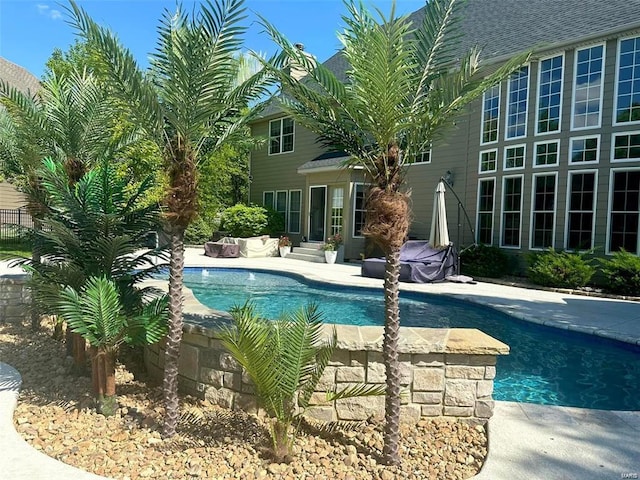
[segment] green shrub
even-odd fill
[[[285,219],[282,213],[270,208],[266,208],[267,220],[268,224],[264,233],[268,234],[272,236],[279,236],[285,233]]]
[[[585,286],[591,279],[596,269],[590,264],[590,260],[585,258],[585,255],[580,253],[560,252],[556,252],[552,249],[544,252],[532,254],[529,259],[529,279],[533,282],[540,285],[545,286],[567,288],[576,288]]]
[[[470,248],[461,254],[461,269],[464,274],[474,276],[492,278],[499,278],[503,276],[507,273],[509,263],[507,255],[502,250],[495,246],[484,245],[480,244]]]
[[[602,266],[602,271],[606,280],[605,289],[612,293],[623,295],[640,296],[640,258],[637,256],[624,250],[615,253],[611,259],[599,259]]]
[[[265,233],[268,225],[267,209],[259,206],[247,206],[243,204],[238,204],[224,210],[221,217],[221,230],[228,231],[232,237],[253,237]]]
[[[213,231],[213,226],[209,224],[206,220],[199,216],[188,226],[185,232],[185,238],[184,240],[185,244],[196,245],[204,244],[211,239]]]

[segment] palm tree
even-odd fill
[[[242,0],[218,0],[215,4],[208,0],[190,15],[179,8],[175,13],[165,12],[159,25],[157,47],[151,57],[151,71],[147,74],[140,70],[131,53],[122,46],[111,32],[95,23],[84,10],[71,0],[71,23],[86,40],[99,57],[108,82],[116,96],[128,105],[131,122],[142,128],[150,139],[155,141],[162,152],[169,185],[165,199],[166,213],[166,227],[171,239],[171,255],[169,271],[169,330],[166,346],[164,385],[166,416],[163,432],[166,438],[174,435],[179,414],[177,388],[178,360],[183,324],[183,308],[184,231],[197,214],[198,165],[204,144],[211,153],[239,134],[250,117],[246,112],[247,106],[265,92],[264,73],[260,72],[239,83],[238,78],[242,66],[235,54],[241,47],[244,28],[239,24],[243,18]]]
[[[343,45],[342,53],[349,64],[346,83],[339,81],[333,73],[298,50],[268,22],[262,20],[271,36],[283,51],[273,71],[282,81],[283,107],[301,124],[318,135],[321,142],[330,148],[347,152],[355,163],[363,166],[371,185],[367,200],[367,215],[363,232],[384,250],[386,261],[384,282],[385,314],[383,353],[386,369],[385,435],[384,456],[387,464],[399,464],[400,375],[397,349],[400,330],[399,305],[399,251],[407,237],[410,224],[409,194],[403,190],[405,167],[422,152],[428,151],[433,140],[449,126],[464,107],[487,88],[503,79],[525,60],[527,56],[514,59],[484,79],[478,78],[479,50],[474,48],[457,60],[456,42],[461,0],[430,0],[424,10],[424,21],[415,27],[407,17],[396,17],[394,6],[388,19],[379,10],[380,23],[361,4],[347,3],[348,16],[342,17],[346,27],[339,37]],[[286,67],[291,65],[308,73],[300,82],[292,77]]]

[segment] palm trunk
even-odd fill
[[[171,236],[171,253],[169,271],[169,328],[165,350],[165,359],[163,389],[165,404],[165,422],[163,430],[163,437],[168,438],[175,435],[179,414],[178,383],[178,363],[183,325],[183,315],[182,311],[183,303],[184,238],[184,228],[174,227]]]
[[[399,291],[400,256],[400,248],[392,248],[386,256],[384,284],[385,310],[385,321],[383,351],[383,356],[386,369],[385,427],[384,432],[384,448],[383,452],[384,462],[388,465],[400,465],[399,444],[400,410],[401,402],[400,395],[401,383],[398,356],[398,342],[400,330]]]
[[[117,409],[115,378],[115,353],[103,347],[91,347],[92,380],[94,395],[97,403],[96,410],[106,416],[114,415]]]
[[[40,312],[35,299],[35,295],[32,294],[31,299],[31,329],[35,332],[39,330],[40,326]],[[42,229],[42,224],[41,220],[35,217],[33,212],[29,212],[32,216],[34,225],[34,229],[37,235]],[[40,253],[32,246],[32,256],[31,258],[32,264],[39,264],[41,260]]]

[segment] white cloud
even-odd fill
[[[37,4],[36,6],[39,14],[46,16],[47,16],[53,20],[57,20],[62,18],[62,15],[60,11],[55,9],[51,9],[48,5],[44,4]]]

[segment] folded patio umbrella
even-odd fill
[[[433,248],[443,248],[448,246],[450,242],[447,221],[445,203],[445,186],[443,181],[440,181],[437,186],[435,193],[432,219],[429,243]]]

